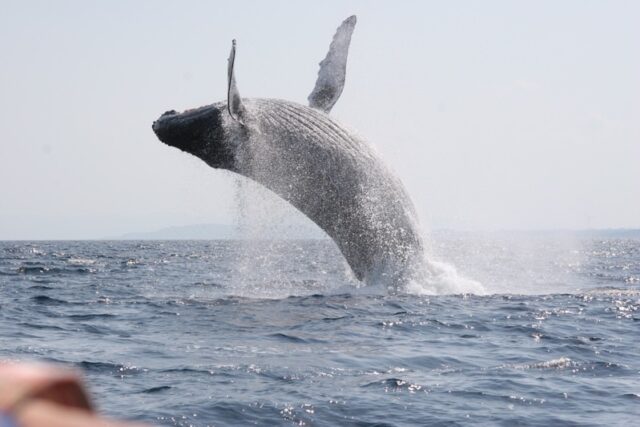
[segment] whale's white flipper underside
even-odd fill
[[[228,112],[233,119],[243,124],[242,116],[244,108],[236,83],[234,70],[236,49],[236,42],[235,38],[232,42],[232,46],[229,58],[228,59],[228,76],[227,99]]]
[[[314,88],[308,99],[310,107],[312,107],[328,113],[332,108],[339,98],[344,88],[346,72],[346,64],[351,37],[357,21],[356,15],[353,15],[346,19],[338,28],[330,45],[329,51],[324,59],[319,63],[320,67],[317,80]]]

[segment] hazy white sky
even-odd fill
[[[113,1],[2,1],[0,30],[0,239],[92,238],[194,223],[234,223],[236,184],[230,173],[210,169],[202,161],[160,144],[151,130],[151,122],[167,109],[182,110],[224,99],[227,57],[231,38],[238,39],[237,78],[242,96],[283,98],[303,103],[313,87],[318,68],[338,23],[353,13],[359,20],[352,40],[345,91],[331,114],[369,140],[400,176],[408,188],[426,228],[486,229],[640,227],[640,2],[632,1],[412,1]]]

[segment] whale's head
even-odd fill
[[[233,170],[234,166],[234,153],[225,135],[223,115],[227,113],[224,104],[214,104],[178,113],[172,110],[164,113],[152,125],[153,130],[157,136],[163,143],[189,153],[200,158],[212,167]]]
[[[156,135],[163,143],[189,153],[198,157],[214,168],[228,169],[237,172],[235,155],[237,150],[238,141],[245,135],[244,117],[245,109],[236,86],[234,72],[236,43],[233,39],[231,52],[228,62],[227,102],[220,102],[207,106],[189,110],[179,114],[173,110],[165,112],[160,118],[153,123],[152,127]]]

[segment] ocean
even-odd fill
[[[0,359],[50,361],[82,370],[96,406],[107,416],[169,426],[225,426],[229,425],[300,426],[556,426],[637,425],[640,415],[640,235],[636,233],[436,233],[430,241],[430,254],[451,273],[439,286],[416,284],[410,291],[391,293],[381,287],[359,285],[351,276],[335,245],[329,240],[235,241],[88,241],[0,242]],[[452,282],[469,279],[481,283],[481,292],[463,294]]]

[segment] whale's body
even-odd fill
[[[417,254],[422,254],[422,242],[414,209],[401,183],[378,157],[369,144],[345,129],[330,116],[318,110],[287,101],[264,99],[256,99],[245,102],[249,117],[248,124],[258,130],[255,139],[236,151],[237,168],[241,174],[263,185],[293,205],[318,225],[335,241],[358,279],[368,281],[383,275],[397,275],[404,272]]]
[[[275,99],[239,99],[233,74],[234,47],[230,61],[229,100],[179,114],[172,111],[164,114],[152,127],[162,141],[199,157],[213,167],[232,171],[259,183],[290,203],[323,229],[335,242],[357,278],[366,282],[381,281],[387,284],[398,284],[415,275],[423,260],[423,243],[414,208],[402,184],[396,176],[381,160],[368,143],[347,130],[327,114],[342,90],[329,79],[328,89],[321,87],[322,71],[311,99],[312,107]],[[339,28],[332,49],[340,33]]]

